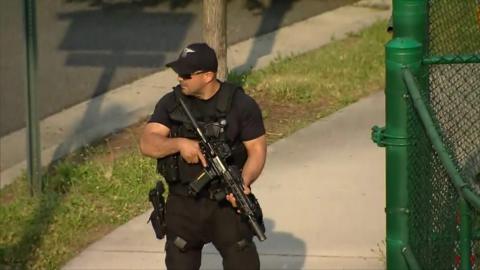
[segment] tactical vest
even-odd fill
[[[234,96],[237,91],[243,91],[243,89],[226,82],[221,84],[221,89],[216,94],[216,99],[215,108],[208,114],[194,110],[191,105],[192,103],[190,98],[183,98],[206,137],[208,141],[212,143],[217,151],[228,165],[234,165],[242,169],[248,155],[242,141],[230,141],[226,135],[226,131],[229,124],[227,121],[227,116],[231,109]],[[203,171],[201,164],[188,164],[178,153],[165,157],[157,160],[157,170],[165,179],[169,185],[178,183],[186,185],[197,178]],[[177,86],[173,89],[176,102],[171,107],[167,109],[172,124],[169,137],[173,138],[178,137],[200,140],[194,128],[180,104],[178,97],[182,95],[180,86]]]

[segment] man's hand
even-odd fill
[[[207,162],[203,154],[200,149],[199,142],[194,140],[183,138],[182,138],[178,145],[180,154],[185,161],[190,164],[195,164],[199,162],[200,161],[205,168],[207,166]]]
[[[236,200],[233,194],[231,193],[226,195],[226,200],[230,202],[234,208],[237,208],[237,205]],[[251,193],[251,188],[247,186],[244,185],[244,194],[248,195],[249,194]],[[238,213],[240,213],[240,210],[237,210]]]

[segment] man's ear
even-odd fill
[[[204,78],[206,83],[210,83],[212,81],[216,79],[216,73],[211,71],[208,72],[207,71],[204,75]]]

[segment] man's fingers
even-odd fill
[[[232,195],[231,193],[227,195],[227,200],[231,201],[232,202],[236,202],[235,197],[234,198],[233,193]]]
[[[227,195],[226,194],[226,199],[231,203],[234,208],[237,208],[237,213],[239,214],[241,213],[240,209],[238,209],[236,202],[236,200],[232,193],[231,193]]]
[[[207,167],[207,162],[205,158],[201,152],[198,152],[193,155],[186,158],[184,158],[187,163],[192,164],[196,164],[200,162],[202,162],[201,163],[203,167]]]
[[[198,160],[199,158],[201,162],[203,166],[203,167],[207,167],[207,162],[205,158],[201,152],[199,152],[197,156]]]
[[[197,156],[193,156],[191,157],[186,160],[188,162],[186,163],[192,164],[194,164],[198,163],[198,158]]]
[[[245,185],[243,186],[244,190],[244,194],[248,195],[249,194],[251,193],[251,188]]]
[[[201,162],[203,167],[207,167],[207,162],[204,156],[203,155],[202,150],[201,152],[199,141],[197,144],[198,147],[197,152],[197,157],[200,161]]]
[[[226,195],[226,199],[231,203],[234,208],[237,208],[236,200],[234,196],[232,195],[234,194],[229,193],[231,194],[228,194]]]

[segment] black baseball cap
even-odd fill
[[[171,62],[165,65],[173,69],[177,74],[182,75],[187,74],[191,74],[197,71],[210,71],[217,72],[218,63],[215,51],[205,43],[193,43],[184,48],[176,61]]]

